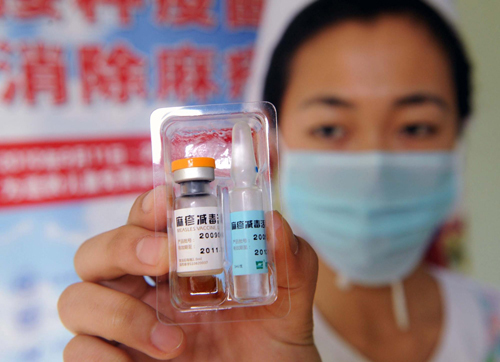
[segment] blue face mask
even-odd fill
[[[402,153],[351,153],[287,151],[283,154],[281,170],[284,210],[293,227],[310,242],[324,262],[352,282],[365,285],[387,285],[401,280],[413,271],[422,259],[436,230],[449,214],[454,204],[457,189],[456,156],[454,152]]]

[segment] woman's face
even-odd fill
[[[424,26],[404,16],[386,16],[369,23],[357,22],[348,22],[326,29],[303,45],[296,53],[291,65],[289,83],[283,99],[280,121],[280,129],[286,145],[292,149],[307,149],[341,151],[362,151],[377,150],[393,152],[408,151],[449,150],[453,148],[457,137],[458,112],[452,75],[446,55]]]

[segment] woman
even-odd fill
[[[421,261],[433,233],[453,206],[455,187],[454,151],[470,109],[469,69],[463,50],[453,31],[434,11],[419,1],[379,0],[317,1],[301,12],[289,26],[273,56],[266,84],[265,99],[273,102],[279,110],[281,135],[284,145],[282,169],[284,205],[296,231],[305,236],[320,256],[319,273],[314,252],[303,239],[294,237],[288,224],[277,215],[273,215],[290,246],[288,253],[292,310],[286,318],[271,321],[179,327],[158,325],[153,309],[154,293],[139,276],[167,272],[164,238],[153,239],[152,192],[139,197],[132,209],[127,226],[97,236],[84,243],[75,257],[75,267],[84,282],[69,287],[60,298],[59,307],[62,322],[77,335],[65,348],[66,361],[106,359],[148,361],[152,358],[188,361],[213,360],[315,361],[320,359],[342,361],[493,361],[500,334],[494,323],[500,318],[498,295],[451,274],[429,268]],[[314,336],[312,310],[317,275],[318,282],[314,298],[316,318]]]
[[[323,357],[329,353],[342,361],[485,361],[494,355],[495,343],[498,349],[499,295],[481,288],[452,274],[430,268],[421,262],[434,234],[454,206],[457,178],[456,149],[470,111],[470,75],[467,57],[453,29],[430,7],[419,1],[318,1],[301,12],[288,27],[273,55],[266,82],[264,98],[279,106],[280,130],[285,146],[282,167],[285,210],[293,229],[308,240],[320,257],[319,275],[315,300],[316,310],[316,344]]]

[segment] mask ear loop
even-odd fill
[[[398,328],[402,331],[408,331],[410,327],[409,315],[407,305],[406,295],[405,294],[403,282],[401,281],[396,282],[391,285],[391,289],[393,308],[395,320]]]
[[[397,327],[402,331],[408,331],[410,327],[410,323],[406,297],[403,282],[400,280],[391,284],[391,292],[393,308],[394,315]],[[352,284],[348,277],[341,273],[338,273],[336,279],[336,284],[339,289],[343,291],[346,291],[350,289]]]

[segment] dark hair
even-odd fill
[[[465,122],[471,111],[471,69],[465,49],[454,28],[435,10],[421,0],[317,0],[299,13],[289,25],[274,51],[265,81],[264,94],[264,100],[271,102],[279,109],[281,107],[288,80],[291,62],[298,49],[306,42],[326,28],[348,21],[370,21],[384,15],[406,15],[424,24],[445,52],[451,65],[453,78],[455,84],[459,115],[459,129],[462,129]]]

